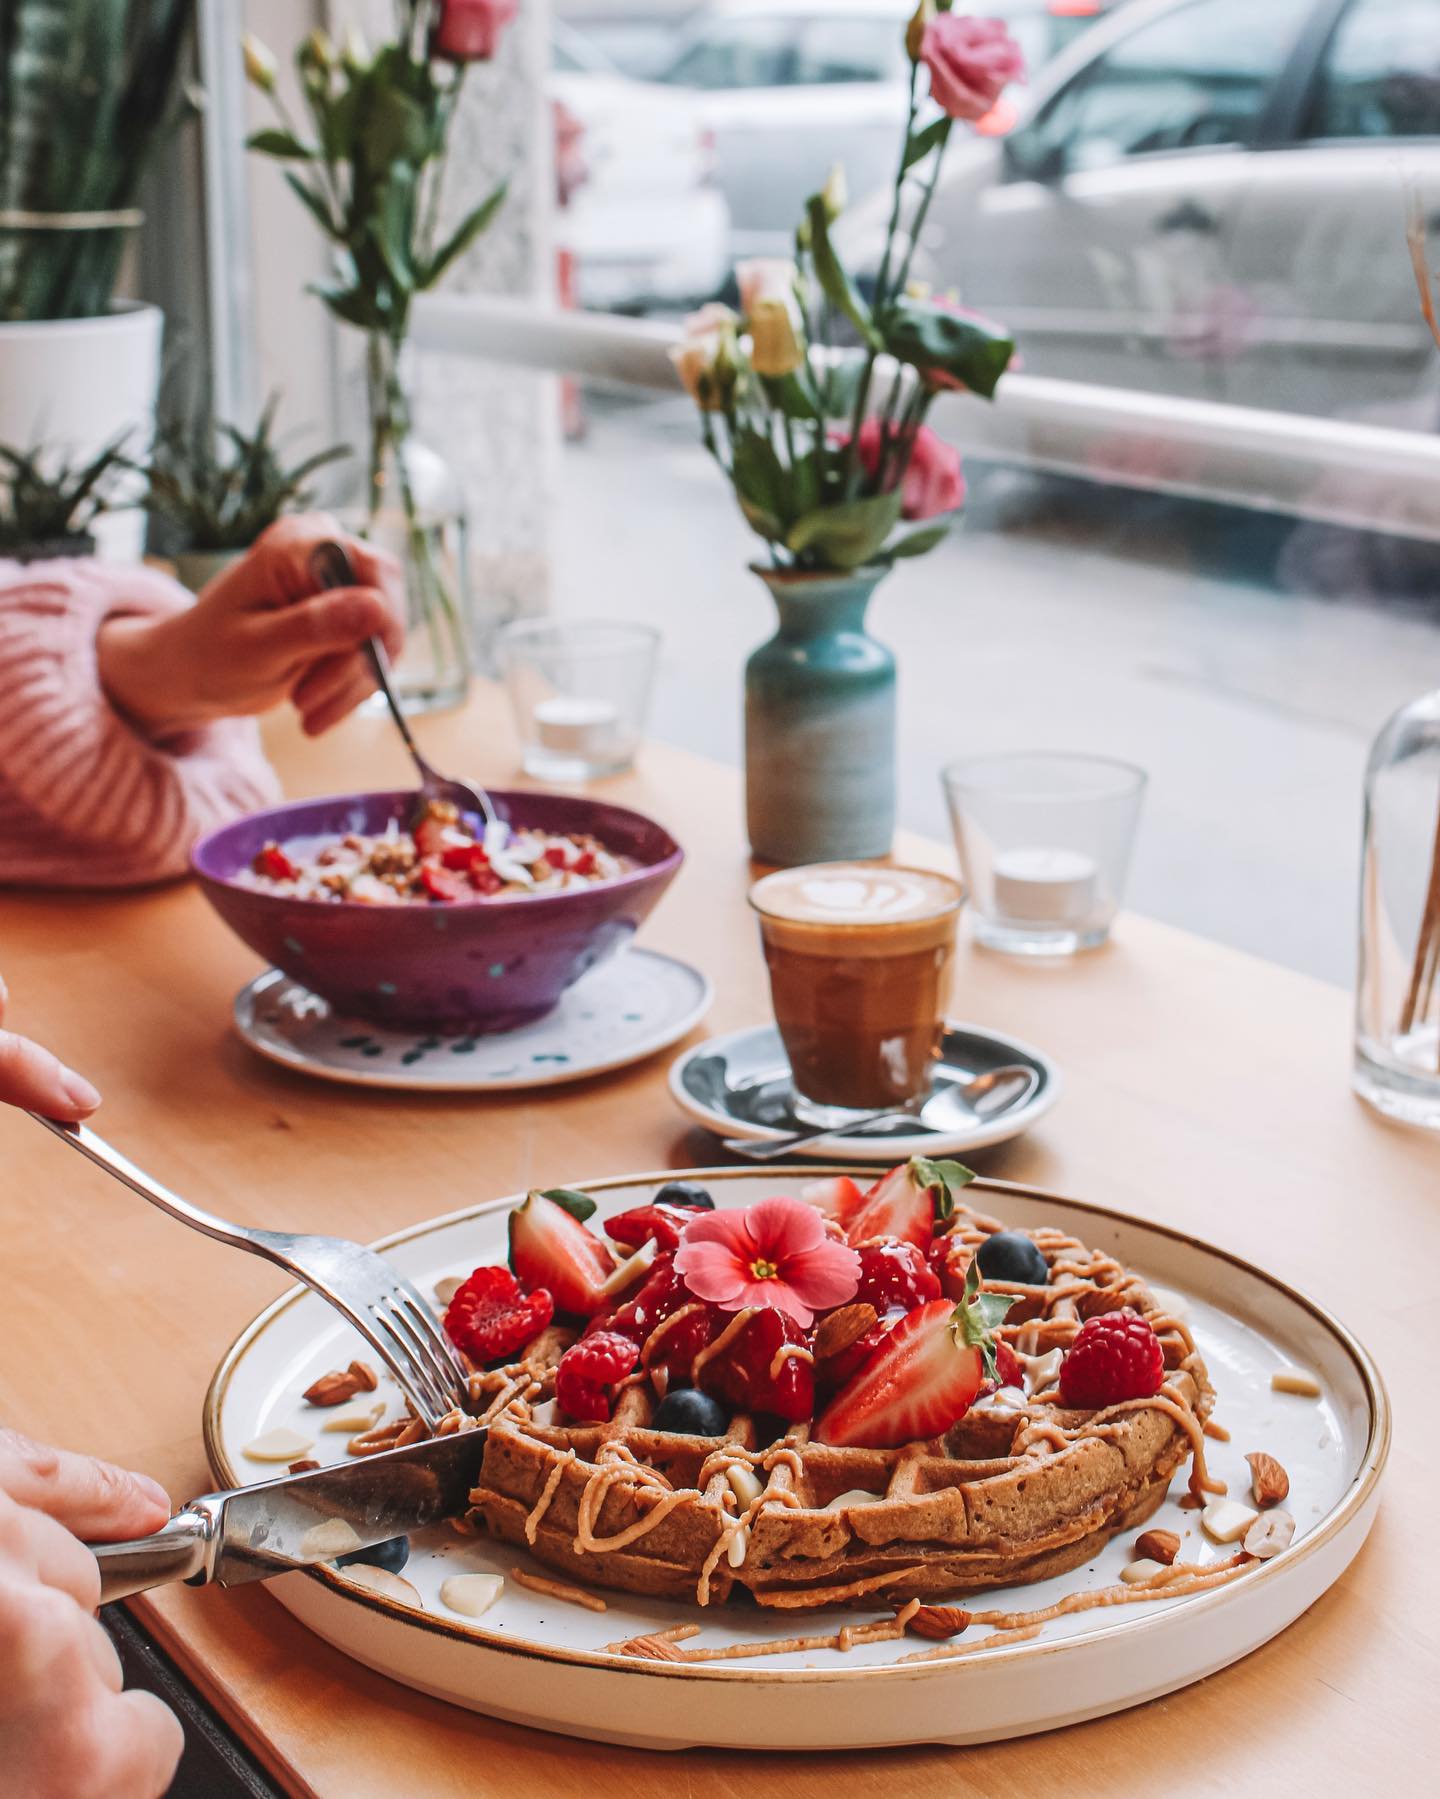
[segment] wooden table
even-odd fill
[[[135,1603],[142,1619],[289,1790],[326,1798],[670,1794],[709,1799],[780,1779],[793,1799],[817,1799],[840,1777],[855,1795],[1060,1793],[1205,1792],[1345,1794],[1429,1783],[1440,1660],[1440,1586],[1431,1534],[1440,1479],[1440,1436],[1433,1422],[1440,1344],[1432,1282],[1440,1261],[1440,1144],[1377,1123],[1347,1091],[1351,1001],[1345,992],[1136,917],[1123,918],[1111,947],[1055,970],[962,951],[955,1012],[1047,1046],[1065,1071],[1062,1103],[1030,1138],[976,1156],[983,1171],[1093,1198],[1206,1235],[1307,1289],[1365,1337],[1388,1378],[1398,1424],[1379,1520],[1353,1570],[1293,1628],[1236,1667],[1173,1697],[1069,1731],[992,1747],[797,1759],[695,1751],[666,1758],[527,1732],[435,1703],[371,1674],[308,1634],[257,1586],[227,1593],[173,1588]],[[0,964],[12,990],[12,1020],[94,1077],[107,1095],[102,1130],[180,1191],[241,1220],[371,1238],[434,1214],[537,1184],[720,1159],[715,1143],[680,1118],[663,1090],[664,1059],[544,1095],[407,1097],[315,1083],[262,1062],[230,1034],[229,1003],[257,966],[188,884],[121,896],[11,895],[0,898]],[[282,1286],[273,1270],[177,1228],[15,1114],[0,1118],[7,1277],[0,1347],[0,1415],[34,1434],[149,1469],[180,1499],[210,1486],[198,1430],[205,1385],[226,1344]],[[663,819],[685,843],[690,859],[644,939],[701,963],[717,981],[714,1032],[766,1016],[763,970],[743,897],[747,881],[735,775],[685,754],[651,745],[637,773],[602,789]],[[316,746],[276,720],[269,741],[293,796],[405,781],[389,727],[360,717]],[[495,694],[482,690],[468,711],[421,726],[435,760],[507,782],[515,757]],[[904,855],[943,864],[948,852],[909,840]]]

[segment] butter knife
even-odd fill
[[[203,1496],[190,1502],[151,1537],[89,1546],[100,1564],[102,1604],[179,1579],[193,1585],[235,1586],[318,1564],[465,1513],[478,1480],[488,1431],[479,1427],[312,1471]]]

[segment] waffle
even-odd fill
[[[1204,1485],[1203,1428],[1215,1395],[1184,1323],[1166,1311],[1137,1276],[1058,1229],[1031,1232],[1049,1264],[1047,1285],[983,1284],[1016,1300],[1000,1331],[1040,1389],[1023,1396],[1012,1390],[982,1398],[946,1437],[885,1449],[828,1446],[811,1441],[809,1423],[792,1426],[777,1438],[762,1420],[738,1413],[722,1439],[652,1429],[658,1396],[643,1372],[622,1382],[608,1423],[566,1424],[553,1406],[553,1369],[571,1336],[552,1327],[531,1345],[523,1361],[473,1377],[471,1402],[491,1427],[470,1521],[575,1581],[705,1604],[750,1597],[766,1607],[802,1609],[852,1602],[866,1595],[931,1598],[1041,1580],[1085,1563],[1115,1532],[1142,1522],[1160,1505],[1176,1472],[1193,1454],[1192,1489]],[[1159,1394],[1096,1411],[1065,1409],[1053,1384],[1053,1350],[1066,1348],[1085,1318],[1126,1304],[1148,1317],[1164,1349],[1167,1376]],[[960,1206],[952,1231],[971,1250],[1002,1225]]]

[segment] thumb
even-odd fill
[[[167,1520],[170,1511],[168,1496],[154,1480],[91,1457],[37,1443],[17,1432],[0,1428],[0,1485],[17,1503],[41,1511],[83,1539],[108,1540],[151,1534]]]

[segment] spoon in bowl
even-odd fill
[[[1013,1064],[988,1070],[965,1082],[950,1083],[902,1105],[862,1115],[842,1125],[804,1131],[762,1141],[738,1138],[723,1139],[724,1148],[754,1162],[770,1162],[829,1137],[847,1137],[865,1132],[880,1123],[917,1118],[929,1129],[942,1134],[962,1130],[974,1123],[983,1123],[1028,1101],[1039,1083],[1039,1071],[1027,1064]]]
[[[420,802],[435,801],[450,803],[462,810],[480,814],[488,828],[503,825],[487,792],[476,783],[442,775],[427,760],[418,747],[393,689],[388,656],[378,636],[367,638],[364,648],[377,684],[420,777]],[[359,585],[349,554],[341,544],[332,540],[320,544],[311,554],[309,565],[312,576],[323,590]]]

